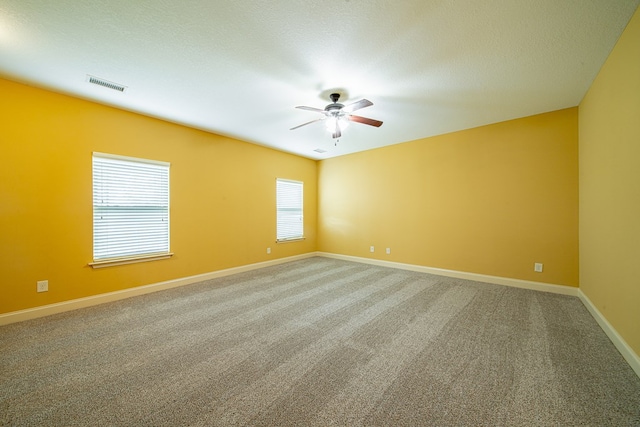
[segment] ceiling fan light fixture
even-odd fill
[[[341,130],[343,130],[349,125],[349,121],[346,117],[342,116],[328,116],[325,120],[325,126],[328,132],[333,133],[338,125]]]

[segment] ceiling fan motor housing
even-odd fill
[[[340,94],[336,93],[331,93],[330,98],[333,103],[328,105],[325,107],[325,111],[329,112],[333,112],[333,111],[342,109],[344,106],[343,104],[336,102],[340,99]]]
[[[332,103],[334,104],[330,104],[325,107],[325,111],[329,111],[342,109],[344,106],[343,104],[339,103]]]

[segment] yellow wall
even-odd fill
[[[636,353],[640,353],[640,8],[635,14],[579,107],[580,169],[580,288]]]
[[[316,211],[317,162],[265,148],[0,79],[0,146],[2,154],[0,179],[0,314],[22,309],[284,257],[316,251]],[[86,265],[92,260],[92,151],[171,162],[171,250],[176,254],[172,259],[94,270]],[[305,241],[275,245],[275,181],[277,177],[299,180],[305,182]],[[36,293],[36,280],[49,280],[49,292]],[[266,254],[266,247],[272,247],[271,255]]]
[[[578,286],[578,174],[577,107],[553,112],[321,161],[318,167],[319,251],[497,276],[573,286]],[[544,273],[533,272],[534,262],[544,263]],[[387,246],[392,250],[390,256],[385,253]],[[372,245],[376,248],[373,254],[368,251]]]

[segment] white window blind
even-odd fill
[[[169,163],[151,161],[94,153],[93,158],[93,256],[95,261],[117,258],[138,257],[147,255],[169,253]]]
[[[277,222],[277,241],[282,241],[303,238],[303,182],[280,179],[276,179],[276,186]]]

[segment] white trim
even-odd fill
[[[640,378],[640,358],[615,329],[600,312],[582,290],[579,290],[578,295],[584,305],[623,357]]]
[[[320,252],[312,252],[304,254],[241,266],[173,280],[67,301],[8,313],[0,314],[0,326],[12,323],[28,320],[132,297],[221,277],[254,270],[266,267],[318,256],[394,268],[502,285],[579,297],[587,309],[637,375],[640,377],[640,358],[599,311],[580,289],[562,285],[558,285],[464,272],[352,256]]]
[[[640,377],[640,358],[615,329],[598,310],[584,293],[578,288],[562,285],[558,285],[494,276],[428,267],[352,256],[321,252],[317,252],[317,256],[319,256],[394,268],[464,279],[533,290],[560,294],[578,297],[636,374]]]
[[[310,258],[316,256],[315,252],[299,255],[262,262],[206,273],[137,287],[77,299],[6,313],[0,315],[0,326],[12,323],[33,319],[50,315],[115,301],[141,295],[191,284],[203,281],[249,271],[302,259]]]
[[[276,182],[280,181],[292,183],[300,184],[304,185],[304,182],[299,180],[288,179],[284,178],[280,178],[276,177]]]
[[[276,243],[287,243],[299,241],[303,241],[307,238],[303,236],[302,237],[298,237],[282,239],[278,239],[277,238]]]
[[[169,162],[149,159],[120,155],[98,152],[93,152],[91,156],[97,157],[118,160],[128,161],[132,161],[140,163],[144,163],[162,166],[170,167],[171,163]]]
[[[88,265],[95,269],[129,264],[153,261],[171,258],[174,254],[170,252],[168,253],[156,254],[150,255],[129,257],[125,257],[106,259],[101,260],[88,263]]]
[[[501,285],[533,290],[553,293],[574,296],[578,296],[578,288],[564,285],[559,285],[495,276],[429,267],[411,264],[407,264],[381,260],[322,252],[318,252],[317,255],[325,257],[382,266],[438,275]]]

